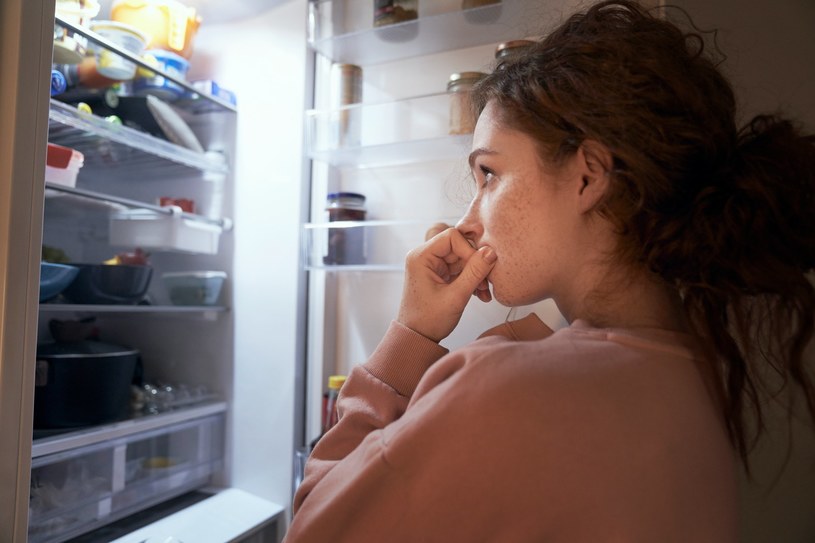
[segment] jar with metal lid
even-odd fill
[[[361,130],[361,108],[348,108],[347,106],[362,102],[363,83],[362,68],[356,65],[336,63],[331,66],[330,100],[332,109],[331,120],[331,147],[338,148],[359,146]]]
[[[377,27],[389,25],[417,19],[418,15],[418,0],[374,0],[374,26]]]
[[[503,0],[462,0],[462,9],[470,9],[489,5],[498,4]]]
[[[501,43],[496,47],[495,54],[496,65],[497,69],[500,69],[502,64],[506,61],[522,53],[535,43],[533,40],[520,39],[518,40],[513,40]]]
[[[355,264],[364,264],[366,259],[364,226],[356,225],[344,225],[340,227],[328,227],[328,244],[327,253],[323,260],[325,264],[332,265]],[[365,206],[366,197],[362,194],[350,192],[336,192],[327,194],[326,208],[329,222],[348,221],[364,221],[367,213]]]
[[[447,91],[450,95],[450,107],[449,134],[468,134],[473,132],[475,125],[475,119],[472,111],[470,97],[470,91],[477,82],[488,74],[481,72],[460,72],[451,75],[447,84]]]

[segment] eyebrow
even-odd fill
[[[497,151],[486,148],[477,148],[470,153],[468,161],[470,169],[472,169],[474,165],[476,158],[482,155],[494,155],[498,154]]]

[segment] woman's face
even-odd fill
[[[490,102],[482,112],[476,125],[470,162],[477,192],[465,215],[456,226],[476,247],[489,246],[497,253],[497,261],[488,278],[495,298],[504,305],[513,306],[530,304],[551,297],[556,299],[563,289],[567,289],[576,273],[582,232],[581,218],[575,193],[579,190],[580,174],[576,159],[569,159],[556,167],[543,165],[534,141],[530,136],[503,126],[499,121],[496,103]]]

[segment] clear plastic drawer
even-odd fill
[[[29,529],[30,543],[61,542],[188,491],[208,484],[212,475],[223,467],[224,415],[219,413],[123,437],[34,458],[32,462],[32,472]]]

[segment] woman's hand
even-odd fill
[[[486,278],[494,266],[496,255],[490,247],[483,247],[476,250],[456,228],[448,228],[433,236],[423,245],[409,252],[406,258],[406,274],[402,299],[397,319],[402,324],[432,340],[439,342],[449,335],[458,323],[466,305],[473,294],[486,303],[491,299]]]

